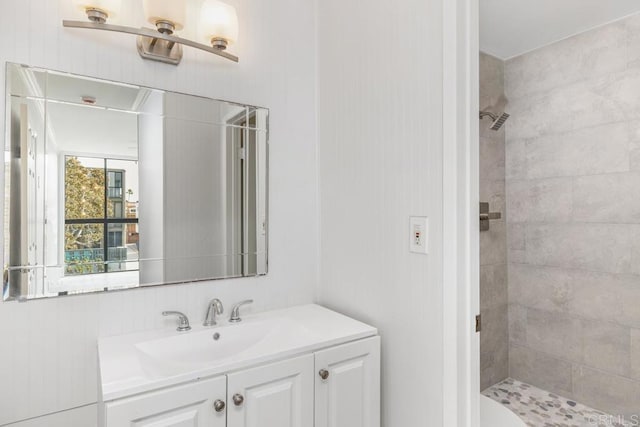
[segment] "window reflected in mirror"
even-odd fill
[[[71,156],[65,156],[65,223],[64,244],[65,276],[135,271],[139,270],[139,239],[137,209],[138,199],[138,169],[136,160],[125,160]],[[129,279],[133,283],[138,280],[137,275],[130,275]]]

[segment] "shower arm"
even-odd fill
[[[498,116],[490,112],[480,111],[479,116],[480,120],[484,119],[484,117],[489,116],[492,120],[496,121],[498,117]]]

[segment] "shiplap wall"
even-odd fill
[[[442,75],[443,13],[441,0],[406,0],[395,2],[344,0],[323,0],[318,3],[319,88],[318,95],[319,156],[321,215],[321,273],[320,302],[379,327],[382,338],[382,421],[385,427],[412,427],[449,425],[443,420],[443,376],[442,199]],[[429,256],[409,253],[409,215],[427,215],[430,221]]]
[[[3,0],[0,4],[0,60],[20,63],[241,102],[270,108],[270,253],[269,276],[257,279],[243,279],[52,299],[25,303],[0,303],[0,425],[31,419],[15,426],[94,426],[98,381],[96,342],[97,337],[172,326],[174,322],[159,315],[164,308],[185,311],[194,322],[201,321],[209,298],[220,297],[228,306],[249,296],[256,301],[252,311],[314,301],[318,271],[317,242],[318,217],[316,155],[316,86],[315,17],[313,1],[274,0],[269,1],[237,0],[241,31],[239,43],[231,49],[242,58],[239,64],[223,61],[206,53],[187,48],[182,64],[177,67],[141,60],[137,53],[133,36],[61,28],[61,19],[79,17],[70,0]],[[125,0],[120,23],[143,26],[141,0]],[[45,415],[79,407],[83,408],[50,416]],[[4,82],[4,65],[0,74]]]

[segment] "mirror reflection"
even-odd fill
[[[4,299],[25,299],[171,283],[267,274],[268,110],[233,103],[17,65],[9,64],[7,70],[7,131],[5,149],[5,186]]]

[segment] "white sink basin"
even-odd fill
[[[245,352],[258,345],[266,346],[270,340],[281,340],[284,336],[293,339],[298,335],[309,334],[309,331],[293,322],[282,319],[267,319],[263,321],[250,321],[235,325],[229,325],[181,333],[171,336],[144,341],[135,344],[143,368],[148,375],[157,377],[174,375],[195,370],[220,363],[230,358],[239,357]]]
[[[147,332],[101,339],[99,343],[100,375],[103,400],[108,401],[147,391],[233,371],[257,364],[286,358],[359,339],[377,335],[377,329],[317,305],[305,305],[247,316],[243,316],[243,322],[236,324],[223,324],[213,327],[193,326],[193,330],[179,333],[175,329]]]

